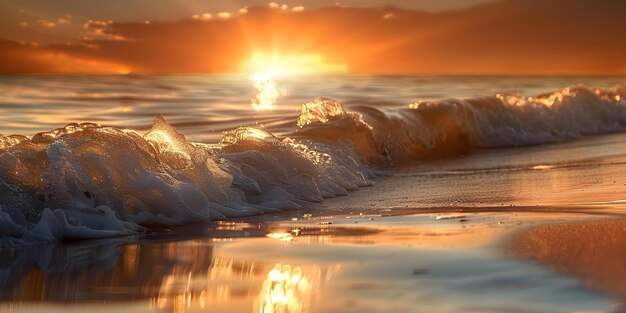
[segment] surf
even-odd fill
[[[157,115],[151,128],[145,134],[132,130],[89,123],[75,123],[30,137],[22,135],[0,136],[0,245],[12,245],[44,241],[57,241],[121,236],[146,232],[155,228],[304,209],[327,198],[347,195],[351,191],[373,185],[376,177],[393,174],[396,168],[415,165],[434,159],[470,153],[476,149],[533,145],[566,141],[585,136],[626,131],[626,104],[623,85],[605,89],[574,86],[558,91],[531,97],[501,93],[493,97],[457,98],[417,102],[402,108],[354,106],[347,109],[338,101],[328,98],[317,98],[304,104],[292,130],[279,137],[259,127],[243,126],[224,132],[219,142],[205,143],[190,141],[163,117]]]

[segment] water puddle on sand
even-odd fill
[[[513,230],[540,223],[568,221],[590,217],[574,214],[491,212],[459,214],[426,214],[403,216],[351,216],[272,223],[221,223],[176,229],[137,240],[132,238],[79,242],[61,245],[44,245],[16,250],[3,250],[0,254],[0,312],[327,312],[615,312],[618,300],[586,288],[584,282],[549,270],[531,262],[515,259],[503,253],[502,239]]]

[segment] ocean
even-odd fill
[[[560,91],[565,88],[583,85],[593,88],[610,88],[624,83],[624,77],[449,77],[375,76],[353,75],[322,77],[275,77],[280,92],[273,111],[256,111],[251,108],[251,102],[258,93],[247,75],[194,75],[143,76],[127,75],[103,76],[80,76],[52,75],[47,76],[0,76],[0,121],[2,126],[0,133],[5,135],[16,134],[29,135],[58,128],[73,122],[94,122],[103,125],[145,131],[149,129],[155,116],[162,115],[191,140],[203,142],[219,142],[223,131],[242,126],[257,126],[277,134],[292,132],[301,109],[301,105],[318,97],[328,97],[338,101],[348,108],[355,106],[382,108],[405,108],[418,101],[437,100],[453,98],[467,99],[482,97],[493,97],[497,94],[533,96]]]
[[[0,312],[114,311],[333,312],[623,312],[623,296],[586,272],[559,268],[558,257],[546,266],[541,254],[519,257],[504,242],[522,229],[553,223],[623,217],[626,209],[626,94],[624,77],[429,77],[364,75],[283,77],[233,75],[103,76],[0,76],[0,304]]]

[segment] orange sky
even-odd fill
[[[281,64],[287,68],[308,68],[294,73],[305,73],[314,68],[332,71],[347,71],[351,73],[396,74],[486,75],[493,74],[522,75],[595,74],[626,74],[626,42],[622,39],[626,21],[621,15],[626,11],[626,2],[619,0],[594,1],[586,0],[504,0],[461,9],[431,12],[385,7],[380,8],[330,7],[299,10],[263,7],[255,7],[221,16],[198,16],[167,22],[121,22],[98,20],[83,20],[71,15],[54,20],[55,27],[39,21],[39,28],[75,27],[83,32],[80,38],[75,37],[60,43],[37,44],[0,39],[0,73],[227,73],[253,69],[262,64]],[[251,67],[249,60],[254,54],[257,59]]]

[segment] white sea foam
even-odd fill
[[[308,143],[288,138],[281,140],[260,129],[244,127],[225,133],[221,143],[214,145],[190,143],[161,117],[157,117],[151,130],[142,136],[134,132],[88,124],[75,124],[21,141],[8,139],[0,156],[0,222],[1,236],[31,240],[59,240],[93,238],[131,234],[152,226],[166,226],[299,209],[307,202],[320,202],[323,198],[347,194],[347,191],[370,185],[372,176],[360,162],[339,150],[332,152],[332,148],[313,147]],[[334,154],[324,153],[325,149]]]
[[[556,93],[530,98],[502,94],[492,98],[456,99],[415,103],[408,108],[396,109],[357,107],[347,112],[339,102],[326,98],[319,98],[303,105],[302,113],[297,122],[298,129],[282,139],[264,130],[252,127],[241,127],[224,133],[221,143],[207,144],[190,142],[162,117],[157,117],[151,130],[142,135],[132,131],[86,123],[74,124],[30,137],[0,135],[0,231],[1,243],[95,238],[133,234],[157,226],[167,226],[299,209],[326,198],[347,195],[349,191],[371,185],[378,169],[388,170],[393,166],[463,153],[475,147],[505,147],[563,141],[586,135],[626,130],[626,106],[623,87],[606,90],[572,87]]]

